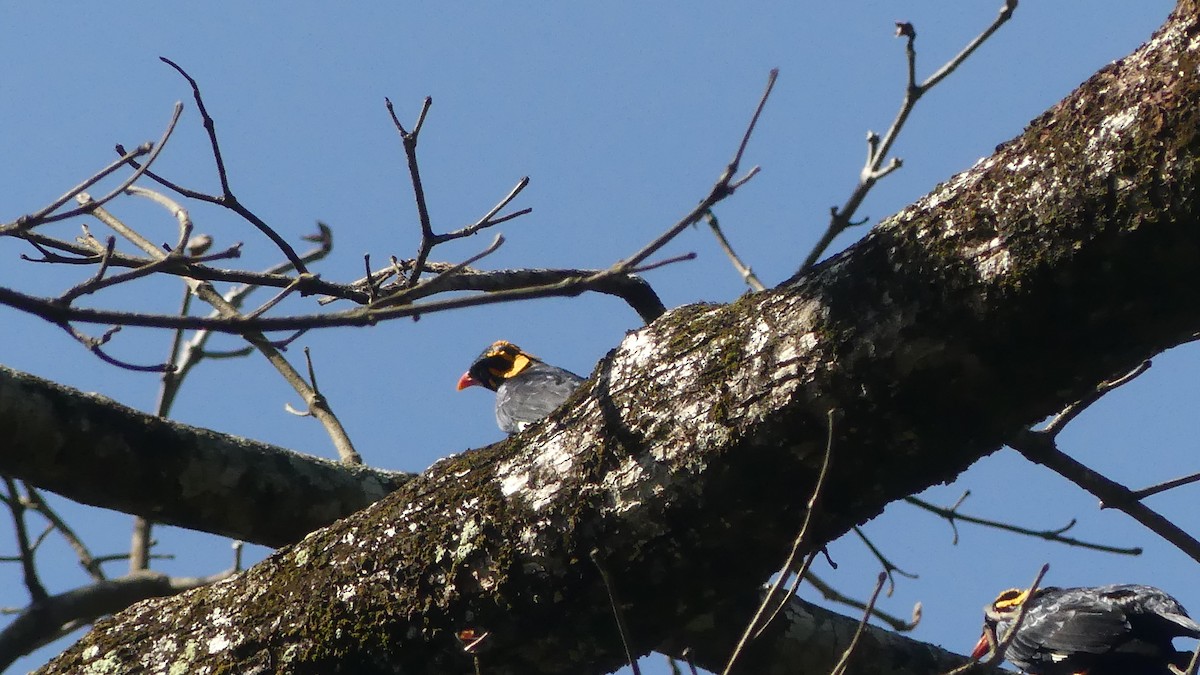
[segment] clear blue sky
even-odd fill
[[[500,228],[509,242],[482,267],[603,267],[640,247],[697,203],[728,161],[772,66],[782,73],[745,161],[763,166],[762,174],[717,211],[730,239],[768,285],[790,275],[857,180],[867,129],[883,132],[896,112],[903,84],[903,42],[892,37],[893,20],[912,20],[918,31],[918,72],[930,73],[992,19],[1001,2],[866,1],[850,3],[757,3],[753,9],[720,3],[537,6],[313,3],[95,4],[1,3],[0,150],[0,223],[35,209],[113,158],[112,145],[157,139],[176,100],[185,101],[185,117],[157,169],[186,186],[216,191],[210,155],[187,84],[156,57],[171,57],[199,80],[217,125],[235,193],[293,243],[320,219],[335,227],[335,253],[316,270],[335,281],[360,277],[363,255],[410,257],[417,243],[416,221],[402,150],[382,103],[387,95],[410,124],[427,94],[435,101],[421,139],[421,165],[435,228],[444,232],[475,220],[526,174],[532,183],[514,205],[535,211]],[[454,381],[483,346],[502,337],[583,375],[638,322],[636,314],[606,295],[462,311],[363,329],[307,334],[296,347],[312,347],[321,386],[371,465],[418,472],[439,457],[498,440],[487,391],[454,392]],[[1200,612],[1194,564],[1118,513],[1097,511],[1095,500],[1008,451],[983,460],[954,485],[931,490],[928,498],[947,504],[971,488],[967,511],[1048,528],[1079,518],[1075,536],[1148,548],[1140,559],[1106,556],[963,526],[957,548],[945,523],[898,504],[865,528],[891,558],[921,578],[902,581],[883,607],[904,616],[919,599],[926,614],[914,636],[962,652],[976,640],[981,608],[1002,587],[1026,584],[1043,561],[1053,565],[1047,583],[1067,585],[1133,581],[1159,584]],[[895,150],[906,166],[880,184],[859,213],[877,221],[983,157],[1106,63],[1135,49],[1163,21],[1173,2],[1096,0],[1085,5],[1031,1],[962,69],[922,101]],[[1084,415],[1063,438],[1065,450],[1135,487],[1195,470],[1197,351],[1190,349],[1163,356],[1149,374]],[[264,362],[254,359],[209,363],[193,374],[176,406],[176,418],[327,457],[333,453],[318,424],[283,412],[297,398]],[[51,325],[0,309],[0,363],[149,410],[157,380],[104,366]],[[668,305],[733,299],[745,289],[705,230],[685,232],[663,255],[695,251],[699,259],[647,275]],[[228,543],[216,538],[161,528],[158,551],[176,555],[162,570],[201,576],[228,564]],[[0,240],[0,284],[53,295],[83,278],[18,260],[28,250]],[[245,263],[254,269],[276,261],[266,240],[220,210],[195,209],[192,218],[222,246],[245,241]],[[98,555],[127,548],[129,517],[58,503]],[[867,595],[877,568],[856,538],[829,548],[841,568],[817,570],[846,592]],[[68,549],[51,539],[38,559],[52,593],[84,580]],[[114,339],[113,354],[151,363],[167,351],[168,335],[127,329]],[[169,311],[177,303],[177,284],[145,284],[118,295],[126,307]],[[1200,531],[1193,487],[1152,501],[1188,531]],[[162,213],[129,203],[112,207],[167,241],[175,227]],[[16,567],[0,567],[0,606],[19,606],[27,599]],[[444,247],[434,258],[458,261],[485,247],[489,234]],[[31,669],[62,648],[60,643],[14,665],[13,673]],[[9,518],[0,518],[0,556],[14,552]],[[72,238],[78,223],[54,231]]]

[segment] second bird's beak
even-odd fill
[[[979,659],[988,654],[992,646],[986,629],[975,646],[971,654],[971,659]]]

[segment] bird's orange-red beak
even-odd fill
[[[468,371],[462,375],[458,381],[456,389],[460,391],[471,386],[481,385],[480,382],[472,377]]]
[[[970,655],[974,659],[979,659],[988,654],[991,647],[988,634],[986,631],[981,636]]]

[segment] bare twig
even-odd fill
[[[887,595],[890,597],[894,592],[895,587],[894,574],[898,574],[910,579],[916,579],[920,577],[916,574],[908,572],[900,568],[896,565],[880,551],[858,526],[854,526],[853,530],[864,543],[872,554],[883,567],[885,575],[889,584]]]
[[[766,288],[757,277],[749,266],[744,264],[722,232],[717,217],[709,210],[704,216],[719,244],[745,283],[754,291],[762,291]]]
[[[8,492],[8,498],[6,502],[11,514],[18,545],[19,560],[22,568],[25,584],[33,602],[37,602],[47,597],[47,592],[38,577],[36,567],[34,563],[34,552],[30,544],[24,516],[25,508],[23,501],[18,493],[16,483],[6,475],[3,479]]]
[[[1122,485],[1096,472],[1062,452],[1057,446],[1056,438],[1066,425],[1105,394],[1135,378],[1149,368],[1150,362],[1144,361],[1128,373],[1114,380],[1102,382],[1085,396],[1067,406],[1040,431],[1024,430],[1007,443],[1030,461],[1048,467],[1100,499],[1102,505],[1122,511],[1200,563],[1200,542],[1163,516],[1142,503],[1134,492]]]
[[[816,262],[837,236],[847,229],[865,223],[866,219],[853,221],[856,212],[877,181],[902,166],[902,159],[892,157],[885,166],[884,161],[918,100],[951,73],[1002,25],[1010,19],[1017,5],[1017,0],[1006,0],[995,20],[954,57],[923,82],[918,85],[915,74],[915,28],[907,22],[897,22],[897,36],[906,37],[907,80],[904,97],[897,115],[882,140],[873,131],[867,134],[868,154],[857,184],[841,208],[830,208],[830,220],[826,230],[810,252],[793,279],[808,271]]]
[[[831,671],[829,675],[844,675],[851,655],[857,646],[860,637],[872,614],[877,599],[885,581],[890,575],[882,572],[878,574],[877,582],[868,602],[862,617],[852,638],[839,661]]]
[[[123,165],[128,164],[135,167],[135,171],[114,189],[94,202],[103,204],[119,195],[145,173],[164,147],[172,134],[182,112],[182,103],[175,103],[171,118],[165,131],[157,144],[144,144],[129,152],[121,151],[122,157],[73,188],[36,213],[21,217],[14,224],[0,226],[0,236],[37,226],[78,216],[86,211],[82,208],[76,208],[57,214],[49,215],[54,211]],[[146,162],[140,165],[133,159],[148,154]]]
[[[629,665],[633,675],[642,675],[637,660],[632,651],[621,604],[613,587],[611,579],[602,563],[598,549],[591,549],[589,556],[599,572],[607,594],[609,598],[615,621]]]
[[[834,429],[837,413],[836,409],[830,409],[827,413],[827,441],[821,465],[811,494],[807,504],[801,526],[789,552],[782,565],[775,581],[765,594],[755,614],[747,625],[723,670],[721,675],[729,675],[740,655],[751,640],[762,632],[777,615],[780,607],[786,600],[786,596],[778,597],[780,588],[788,576],[794,571],[800,577],[811,562],[813,556],[806,556],[803,565],[798,570],[796,563],[810,523],[816,508],[831,460],[834,441]],[[768,616],[768,609],[771,605],[775,606]]]
[[[1067,406],[1047,423],[1041,432],[1054,437],[1070,422],[1105,395],[1115,389],[1131,381],[1148,370],[1152,364],[1152,360],[1145,360],[1127,373],[1115,379],[1102,382],[1086,395]]]
[[[260,351],[284,378],[305,400],[313,414],[323,425],[332,439],[342,462],[350,464],[361,464],[361,458],[355,450],[345,430],[324,399],[314,392],[279,351],[260,331],[242,330],[241,335],[251,344]],[[185,277],[185,281],[196,296],[213,307],[222,319],[235,321],[243,319],[236,307],[231,304],[208,283]],[[102,208],[92,207],[92,214],[135,244],[151,257],[182,256],[182,247],[165,255],[149,242]],[[162,205],[174,214],[181,224],[181,231],[190,233],[190,219],[184,209],[165,196],[155,192],[131,186],[130,193],[148,198]],[[87,203],[87,193],[83,193],[77,198],[83,203]],[[178,317],[182,319],[199,317]]]
[[[735,180],[735,176],[739,168],[748,143],[778,77],[778,69],[771,69],[768,82],[732,159],[720,176],[708,195],[691,211],[661,235],[634,254],[613,266],[609,272],[616,274],[626,273],[630,269],[636,267],[668,243],[689,226],[698,222],[711,207],[731,195],[739,187],[744,184],[745,180]],[[751,174],[757,171],[752,169]]]
[[[1059,450],[1053,437],[1042,432],[1024,431],[1008,443],[1030,461],[1047,467],[1099,498],[1104,505],[1120,510],[1200,563],[1200,542],[1166,518],[1137,500],[1128,488],[1092,470]]]
[[[1195,473],[1190,475],[1174,479],[1143,488],[1135,491],[1131,493],[1133,497],[1140,500],[1146,497],[1152,496],[1172,489],[1200,481],[1200,473]]]
[[[96,356],[106,363],[127,370],[138,372],[163,372],[173,367],[166,363],[148,364],[144,365],[131,363],[112,356],[105,351],[103,347],[115,333],[119,331],[122,326],[112,326],[99,337],[93,337],[85,334],[75,328],[68,323],[55,321],[54,323]]]
[[[1061,528],[1041,530],[1032,529],[961,513],[958,509],[970,492],[966,491],[960,499],[950,508],[941,507],[916,497],[905,497],[906,502],[946,519],[954,531],[954,545],[958,543],[958,533],[956,524],[958,520],[993,528],[1082,548],[1124,555],[1141,555],[1144,550],[1140,547],[1120,547],[1083,541],[1075,538],[1064,536],[1063,533],[1073,528],[1076,523],[1074,519]]]
[[[421,283],[425,288],[432,287],[457,274],[473,263],[495,252],[505,241],[503,235],[497,234],[489,246],[480,252],[455,265],[451,266],[433,278]],[[417,289],[410,286],[404,290],[382,297],[371,305],[372,309],[405,304],[411,301],[412,294]],[[415,279],[415,271],[410,280]]]
[[[205,105],[197,82],[180,66],[166,57],[160,57],[161,60],[175,70],[188,81],[205,129],[208,135],[221,186],[222,194],[218,197],[182,189],[151,174],[147,174],[152,178],[185,196],[220,205],[230,209],[237,213],[270,239],[291,263],[299,273],[304,274],[307,270],[303,262],[288,242],[257,216],[241,204],[231,190],[226,169],[215,130],[215,123]]]
[[[47,503],[42,497],[39,491],[26,482],[24,486],[30,508],[35,510],[50,523],[53,529],[58,531],[75,553],[81,565],[94,580],[101,581],[106,578],[101,566],[101,561],[93,556],[90,551],[74,531]]]
[[[454,275],[440,275],[436,286],[413,285],[413,274],[407,281],[411,288],[401,304],[394,299],[381,306],[378,300],[370,306],[336,313],[284,317],[246,316],[219,312],[210,316],[157,315],[62,305],[51,299],[34,297],[12,289],[0,287],[0,304],[35,314],[55,323],[96,323],[163,328],[208,330],[242,335],[280,330],[291,331],[337,326],[363,326],[387,320],[461,308],[544,297],[570,296],[593,290],[624,296],[648,323],[664,311],[660,300],[639,280],[628,275],[687,226],[697,221],[712,205],[729,196],[746,178],[733,179],[777,75],[773,70],[766,89],[743,136],[734,157],[708,195],[697,208],[641,250],[609,268],[577,276],[567,271],[541,270],[526,273],[547,275],[554,281],[419,304],[412,302],[423,288],[427,292],[457,289],[464,284],[453,280],[465,275],[465,269]],[[205,269],[187,258],[173,253],[163,269],[196,281],[241,279],[250,283],[286,288],[295,284],[302,293],[317,292],[365,303],[372,301],[365,290],[321,282],[316,276],[304,277],[302,265],[296,268],[302,279],[283,276],[267,277],[251,273]],[[148,176],[185,196],[226,206],[251,219],[229,194],[219,198],[186,190],[147,171]],[[95,248],[75,246],[41,237],[35,243],[95,256]],[[129,266],[148,263],[114,253],[109,264]],[[473,277],[470,282],[494,287],[496,282]],[[161,250],[149,254],[152,261],[161,259]],[[414,261],[411,270],[426,269]]]
[[[827,600],[860,610],[867,610],[867,605],[860,600],[842,593],[818,576],[810,571],[805,571],[804,580],[814,587]],[[878,620],[884,623],[897,632],[907,632],[916,628],[920,621],[922,613],[922,606],[918,602],[915,606],[911,617],[907,619],[895,616],[876,607],[871,609],[871,614]]]
[[[408,282],[409,286],[415,286],[429,253],[436,244],[419,170],[416,152],[420,132],[432,103],[432,98],[427,96],[424,100],[418,119],[411,132],[405,130],[395,113],[391,99],[385,98],[386,107],[401,138],[406,157],[421,230],[421,237],[413,273]]]

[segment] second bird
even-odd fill
[[[1177,600],[1158,588],[1133,584],[1075,588],[1050,587],[1037,590],[1031,599],[1021,588],[1004,591],[985,611],[984,632],[972,655],[979,659],[1009,631],[1022,607],[1027,604],[1026,613],[1005,654],[1006,659],[1024,671],[1036,675],[1169,675],[1171,667],[1186,663],[1187,655],[1176,652],[1173,642],[1174,637],[1200,637],[1200,625],[1191,619]]]
[[[561,405],[585,379],[578,375],[544,362],[507,341],[497,341],[481,353],[471,367],[458,381],[457,390],[478,385],[496,391],[496,417],[499,427],[507,433],[512,434],[545,417]]]

